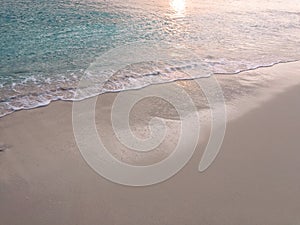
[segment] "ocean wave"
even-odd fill
[[[280,60],[269,63],[259,64],[240,62],[234,61],[230,62],[224,59],[218,61],[214,59],[206,59],[200,62],[182,62],[177,65],[164,64],[160,62],[144,62],[133,64],[113,73],[105,82],[93,74],[85,73],[85,75],[72,76],[72,79],[54,80],[49,79],[41,81],[33,77],[25,79],[21,82],[17,84],[15,83],[9,86],[3,86],[0,90],[0,117],[8,115],[16,111],[36,108],[49,105],[51,102],[60,100],[65,101],[80,101],[100,94],[139,89],[152,85],[172,82],[180,80],[189,80],[207,77],[213,75],[225,74],[230,75],[265,67],[270,67],[282,63],[294,62],[299,60],[290,60],[286,61]],[[204,66],[210,69],[203,73],[199,73],[195,76],[186,73],[191,70],[196,70]],[[86,87],[78,86],[83,77],[85,80],[89,81]],[[80,90],[80,95],[77,94]]]

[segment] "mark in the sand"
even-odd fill
[[[8,145],[1,143],[0,144],[0,152],[2,152],[8,149],[10,147]]]

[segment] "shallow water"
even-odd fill
[[[196,77],[203,77],[219,73],[232,73],[300,59],[300,4],[298,0],[266,0],[262,1],[230,0],[205,1],[187,0],[146,1],[142,0],[121,1],[111,0],[88,1],[56,0],[0,0],[0,116],[25,108],[32,108],[47,104],[53,100],[72,100],[79,81],[83,76],[93,84],[93,88],[87,89],[84,97],[104,92],[138,88],[151,84]]]

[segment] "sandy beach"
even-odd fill
[[[72,124],[72,103],[56,101],[46,107],[16,112],[0,119],[0,142],[5,150],[0,152],[0,225],[76,225],[137,225],[141,224],[178,225],[294,225],[300,224],[300,183],[299,179],[300,163],[299,139],[300,117],[300,63],[288,63],[235,75],[230,78],[220,75],[218,79],[224,92],[228,111],[228,119],[225,137],[218,156],[211,166],[202,173],[197,170],[210,129],[204,129],[199,140],[198,146],[192,158],[184,168],[167,181],[147,187],[131,187],[119,185],[106,180],[93,171],[83,159],[75,141]],[[100,112],[96,120],[100,135],[104,135],[109,145],[114,146],[116,158],[121,153],[109,127],[110,103],[117,94],[104,94],[96,108]],[[144,107],[132,112],[133,129],[143,127],[152,116],[176,120],[176,116],[166,103],[152,102],[152,111]],[[125,162],[142,164],[160,160],[170,154],[167,149],[172,149],[173,141],[168,141],[152,155],[134,158],[127,150],[122,152]],[[233,97],[234,91],[226,87],[233,87],[233,83],[227,86],[228,79],[239,81],[235,90],[245,91],[238,97]],[[184,85],[190,92],[193,98],[197,99],[197,92],[192,81],[184,81]],[[257,88],[242,86],[244,79],[251,79],[258,84]],[[165,89],[171,84],[164,84]],[[171,134],[168,140],[173,140]],[[159,109],[154,109],[159,104]]]

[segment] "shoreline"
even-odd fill
[[[248,77],[239,77],[239,83],[246,79],[239,99],[227,102],[229,119],[224,141],[219,154],[211,166],[201,174],[197,170],[209,132],[205,130],[194,155],[185,167],[169,180],[154,186],[135,188],[117,185],[97,175],[87,164],[82,157],[75,143],[72,126],[72,103],[58,101],[44,107],[16,112],[4,117],[0,118],[0,142],[10,147],[0,153],[0,213],[1,223],[18,225],[63,224],[102,224],[168,224],[173,225],[190,224],[235,225],[246,224],[287,225],[300,223],[300,202],[297,197],[300,193],[300,183],[298,177],[300,166],[299,138],[298,133],[300,126],[300,107],[298,103],[300,91],[300,62],[287,65],[275,66],[271,68],[259,69],[258,73],[265,76],[260,80],[250,72]],[[120,152],[106,118],[110,118],[110,105],[117,94],[104,94],[101,98],[101,104],[96,107],[101,113],[97,114],[96,123],[109,145],[117,149],[114,154],[118,155],[126,162],[152,162],[166,157],[170,152],[157,151],[154,156],[139,157],[126,151]],[[147,135],[147,130],[143,130],[150,117],[159,116],[174,121],[176,126],[177,116],[166,103],[154,100],[150,102],[159,109],[146,108],[146,103],[133,112],[134,131]],[[238,95],[240,90],[231,90],[233,77],[220,76],[219,80],[226,96],[233,97],[227,93]],[[183,81],[180,85],[186,88],[195,100],[199,97],[192,83]],[[162,146],[172,148],[172,139]],[[163,84],[162,87],[171,88],[171,85]],[[177,135],[174,130],[169,138]],[[203,105],[196,101],[197,108]],[[260,88],[254,90],[255,85]],[[128,153],[127,158],[122,157]]]
[[[19,111],[37,109],[35,108],[40,108],[49,106],[49,105],[58,101],[65,102],[69,102],[84,101],[91,98],[103,95],[112,94],[117,94],[123,92],[137,91],[146,88],[153,86],[159,86],[166,85],[174,83],[187,82],[192,82],[196,80],[205,79],[209,78],[209,77],[214,76],[218,79],[218,77],[229,76],[235,77],[238,76],[242,76],[253,72],[263,70],[265,69],[270,70],[268,69],[273,70],[274,66],[276,71],[278,65],[280,69],[280,66],[285,67],[285,65],[290,65],[297,64],[299,68],[300,62],[300,60],[292,60],[290,61],[284,61],[276,62],[272,64],[268,65],[256,66],[258,67],[242,70],[237,72],[229,73],[212,73],[212,75],[208,77],[204,77],[198,78],[186,78],[175,80],[173,80],[161,83],[148,84],[144,86],[122,90],[114,91],[109,91],[102,93],[90,96],[83,99],[78,100],[70,99],[50,99],[48,103],[42,103],[41,105],[35,106],[31,108],[27,108],[17,109],[13,111],[6,114],[0,116],[0,118],[2,118],[9,115]]]

